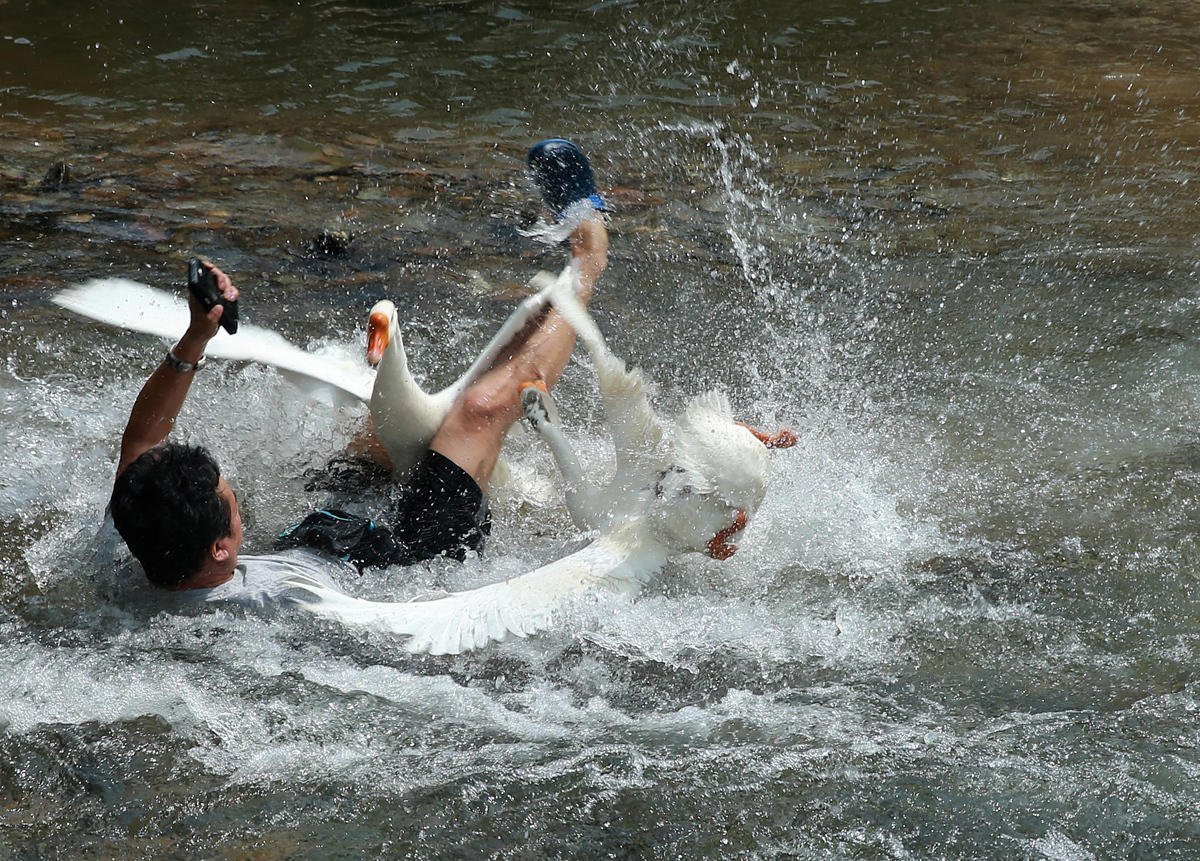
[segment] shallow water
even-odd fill
[[[1200,135],[1199,12],[1192,3],[742,3],[354,3],[50,4],[0,1],[0,432],[5,458],[0,497],[0,847],[3,857],[229,857],[1192,858],[1200,854],[1200,605],[1195,597],[1200,476],[1196,178]],[[65,317],[48,299],[60,287],[104,273],[172,286],[194,252],[225,262],[246,293],[243,314],[304,344],[360,351],[363,310],[383,295],[401,303],[414,364],[433,383],[451,378],[508,311],[531,273],[559,258],[519,234],[538,212],[520,160],[531,141],[562,133],[583,143],[614,203],[611,265],[592,307],[617,351],[647,368],[667,413],[704,388],[722,386],[748,420],[797,428],[801,444],[776,456],[770,493],[732,561],[680,558],[638,602],[581,607],[548,634],[458,658],[410,658],[394,640],[285,612],[268,619],[223,609],[192,616],[166,612],[99,525],[126,411],[161,350],[156,342]],[[307,403],[270,370],[214,364],[188,401],[182,436],[212,446],[242,497],[252,551],[311,502],[301,476],[347,442],[357,416]],[[519,429],[510,442],[514,486],[496,500],[495,538],[485,559],[399,569],[348,584],[359,595],[394,598],[510,577],[577,547],[544,453]],[[587,370],[571,368],[558,394],[589,464],[607,454]],[[331,230],[350,235],[346,253],[326,253],[317,238]],[[57,160],[69,162],[69,181],[39,185]]]

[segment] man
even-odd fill
[[[243,529],[237,499],[211,456],[202,448],[165,442],[182,407],[209,340],[215,335],[224,309],[219,303],[207,311],[189,294],[190,322],[186,331],[145,384],[135,402],[123,436],[110,510],[116,527],[154,585],[173,590],[212,590],[207,599],[224,598],[259,603],[279,595],[281,576],[299,572],[331,585],[321,566],[304,554],[239,558]],[[408,480],[417,491],[407,494],[409,504],[383,534],[403,550],[393,559],[409,562],[442,554],[461,556],[465,548],[480,549],[487,530],[486,490],[508,428],[523,415],[518,393],[529,380],[554,385],[574,349],[574,331],[550,308],[513,341],[506,355],[464,391],[431,441],[427,454]],[[608,240],[590,168],[582,152],[571,142],[556,139],[542,142],[530,150],[529,163],[547,202],[557,214],[569,209],[582,219],[570,234],[570,252],[580,270],[580,300],[587,301],[607,262]],[[222,297],[233,302],[239,293],[227,275],[211,264]]]

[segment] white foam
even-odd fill
[[[1029,841],[1030,847],[1048,861],[1093,861],[1096,857],[1094,853],[1072,840],[1059,830],[1053,829],[1044,837]]]
[[[922,559],[953,546],[932,524],[902,513],[901,507],[912,508],[912,500],[921,501],[930,491],[921,485],[925,478],[915,469],[904,475],[887,454],[879,451],[872,435],[847,426],[844,420],[826,414],[795,425],[799,439],[796,447],[776,452],[768,495],[741,542],[740,560],[759,568],[775,569],[790,565],[820,566],[839,565],[851,567],[863,574],[895,573],[910,560]]]

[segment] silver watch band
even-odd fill
[[[190,373],[202,369],[205,365],[207,361],[206,357],[202,355],[195,363],[185,361],[176,357],[169,348],[165,356],[164,361],[171,367],[178,372],[183,373]]]

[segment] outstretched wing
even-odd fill
[[[221,329],[206,347],[206,354],[211,357],[259,363],[276,367],[301,388],[320,398],[332,390],[357,401],[369,403],[375,372],[352,362],[314,355],[299,348],[274,331],[243,323],[234,337]],[[187,304],[182,298],[130,280],[110,278],[93,280],[60,292],[52,300],[60,306],[81,315],[113,326],[169,339],[176,338],[186,329],[189,319]]]
[[[365,626],[409,637],[406,649],[414,653],[457,654],[513,637],[526,637],[550,626],[562,604],[572,596],[596,592],[634,597],[667,560],[660,549],[630,551],[630,543],[608,534],[575,553],[510,580],[429,600],[404,603],[363,601],[306,581],[295,585],[312,595],[312,601],[297,599],[314,613],[348,624]]]
[[[593,361],[607,421],[614,444],[617,466],[614,484],[638,486],[662,466],[664,455],[664,432],[661,422],[649,403],[648,382],[639,368],[629,369],[624,361],[612,353],[590,314],[579,300],[575,287],[576,272],[568,268],[555,279],[550,291],[551,301],[557,311],[572,325]],[[546,275],[541,283],[549,285],[551,276]]]

